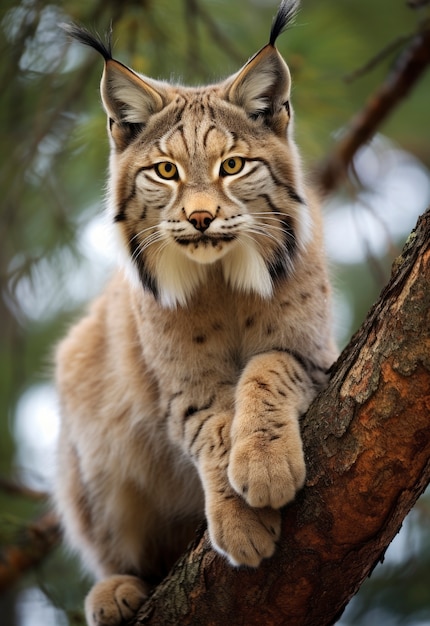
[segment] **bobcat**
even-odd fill
[[[57,349],[56,363],[62,415],[55,500],[70,545],[79,551],[87,567],[100,579],[86,598],[86,617],[89,625],[114,625],[133,616],[151,588],[166,573],[206,516],[211,545],[233,565],[255,567],[272,555],[280,535],[280,508],[292,500],[305,481],[305,465],[298,420],[327,378],[327,371],[336,356],[330,321],[330,290],[322,242],[320,210],[303,179],[293,135],[289,69],[275,47],[277,37],[293,19],[298,1],[283,0],[272,26],[269,41],[240,71],[215,86],[191,88],[148,79],[113,59],[110,45],[76,25],[63,26],[70,36],[96,49],[106,61],[100,88],[111,142],[109,212],[127,258],[85,318],[73,328]]]

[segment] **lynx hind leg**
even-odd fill
[[[148,587],[144,582],[135,576],[121,575],[114,575],[94,585],[85,600],[85,614],[88,626],[118,626],[127,620],[132,619],[148,596]]]

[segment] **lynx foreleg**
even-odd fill
[[[245,369],[238,384],[236,395],[236,411],[231,430],[231,450],[228,471],[228,475],[231,486],[253,507],[270,507],[277,509],[293,499],[298,489],[303,486],[305,478],[305,467],[302,444],[299,427],[299,415],[306,410],[315,393],[315,389],[311,379],[302,365],[295,357],[287,352],[270,352],[253,358]]]

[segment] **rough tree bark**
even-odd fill
[[[144,606],[133,624],[137,625],[165,626],[170,624],[216,626],[263,625],[326,626],[335,622],[352,596],[380,559],[401,525],[404,518],[430,480],[430,211],[426,212],[409,238],[401,256],[394,263],[392,277],[358,333],[353,338],[334,368],[329,388],[313,403],[302,424],[308,470],[307,483],[295,502],[284,509],[282,538],[276,555],[256,570],[234,569],[213,552],[202,528],[194,544]]]

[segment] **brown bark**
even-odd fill
[[[380,559],[401,525],[402,521],[430,480],[430,214],[429,210],[419,221],[416,231],[410,236],[401,256],[395,261],[391,281],[334,368],[329,388],[315,400],[303,421],[303,434],[307,459],[308,476],[306,485],[293,504],[286,507],[283,517],[283,534],[276,555],[256,570],[234,569],[211,550],[206,534],[201,532],[195,543],[141,610],[135,625],[165,626],[169,624],[217,626],[264,625],[324,626],[334,623],[362,582]]]

